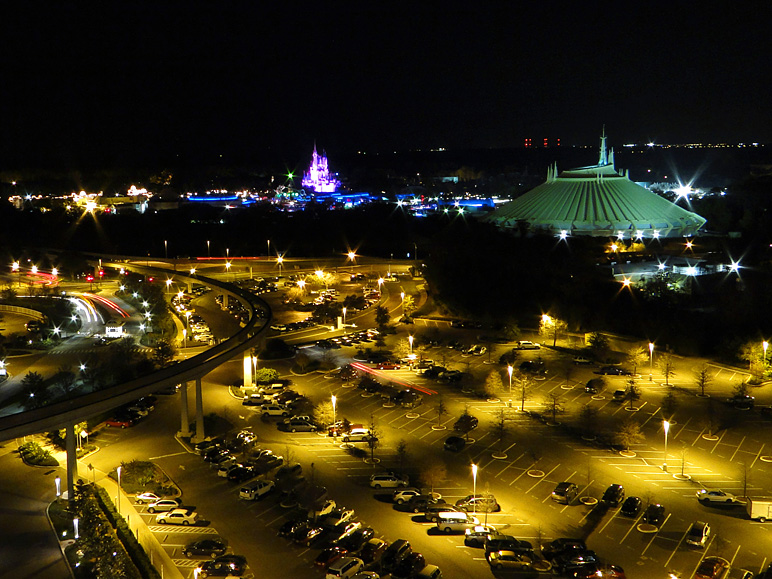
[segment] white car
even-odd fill
[[[136,503],[141,504],[149,503],[158,501],[162,498],[155,494],[151,492],[144,492],[136,495],[135,499]]]
[[[523,350],[532,349],[540,349],[540,344],[531,341],[522,340],[517,343],[515,349]]]
[[[382,488],[387,488],[408,487],[408,481],[393,474],[375,474],[370,476],[370,486],[377,489]]]
[[[226,479],[231,469],[242,466],[241,464],[237,462],[235,458],[232,457],[227,460],[219,464],[217,471],[217,475]]]
[[[739,502],[735,495],[719,490],[712,490],[702,489],[696,493],[696,496],[699,501],[705,503],[713,502],[720,503],[732,503]]]
[[[282,392],[286,389],[285,385],[281,383],[273,383],[266,386],[258,388],[258,393],[268,396],[276,395]]]
[[[404,488],[406,489],[395,490],[393,496],[393,502],[400,505],[409,501],[412,497],[417,496],[421,494],[420,490],[415,488]]]
[[[270,416],[287,417],[289,416],[289,412],[287,408],[281,405],[275,404],[269,404],[267,405],[262,405],[261,412],[263,416]]]
[[[324,516],[321,520],[322,525],[330,527],[335,527],[349,521],[354,517],[355,511],[352,509],[336,509]]]
[[[186,526],[192,525],[196,523],[198,519],[198,513],[192,510],[182,509],[178,508],[165,513],[163,513],[156,515],[156,523],[161,524],[170,524]]]
[[[148,505],[147,510],[150,513],[163,512],[170,511],[174,509],[178,509],[180,506],[180,501],[177,499],[160,499],[154,502],[153,502]]]

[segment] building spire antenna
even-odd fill
[[[604,166],[608,164],[608,161],[606,143],[605,124],[603,124],[601,139],[600,155],[598,166]]]

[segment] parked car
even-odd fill
[[[261,394],[250,394],[243,397],[242,404],[246,406],[261,406],[269,402],[269,400]]]
[[[348,509],[338,508],[321,517],[321,523],[327,527],[334,527],[350,521],[354,516],[356,512],[352,509]]]
[[[541,547],[542,554],[546,560],[551,560],[556,556],[568,550],[576,550],[585,551],[587,548],[585,542],[579,539],[569,538],[558,538],[546,544]]]
[[[497,570],[512,569],[518,570],[531,568],[532,558],[525,554],[521,553],[516,553],[512,551],[501,550],[490,552],[487,558],[490,567]]]
[[[445,503],[437,503],[432,505],[427,506],[424,516],[427,521],[434,522],[438,522],[440,513],[452,512],[456,510],[455,506]]]
[[[570,504],[575,499],[578,493],[579,489],[575,483],[567,482],[560,482],[552,492],[551,499],[559,503]]]
[[[343,442],[366,442],[372,439],[373,437],[371,434],[369,429],[365,427],[352,427],[349,431],[343,434],[342,437]]]
[[[738,502],[737,496],[718,489],[709,490],[705,489],[702,489],[696,493],[697,500],[703,503],[725,503],[729,504]]]
[[[456,435],[447,437],[444,443],[444,449],[453,452],[460,452],[465,446],[466,442],[464,438]]]
[[[616,390],[615,390],[612,397],[615,402],[623,402],[627,399],[627,394],[626,390],[622,389],[618,389]]]
[[[482,494],[480,495],[469,495],[456,501],[456,506],[461,510],[469,512],[480,512],[487,513],[500,511],[501,507],[492,494]]]
[[[588,358],[580,356],[577,356],[573,358],[573,363],[577,365],[590,365],[594,362]]]
[[[399,539],[391,544],[384,552],[381,558],[381,562],[382,566],[385,571],[390,571],[405,557],[412,552],[412,546],[407,540]]]
[[[574,572],[592,565],[599,565],[600,563],[598,558],[594,551],[586,550],[571,549],[564,551],[552,559],[553,571],[559,574],[573,574]]]
[[[338,546],[334,546],[322,550],[313,562],[315,566],[325,569],[348,553],[347,549]]]
[[[641,508],[642,502],[641,498],[635,496],[631,496],[626,498],[620,510],[620,514],[630,517],[636,517]]]
[[[388,474],[375,474],[370,476],[370,486],[377,489],[382,488],[408,487],[408,480],[391,473]]]
[[[298,432],[317,432],[317,427],[306,420],[297,418],[290,418],[276,424],[279,430],[293,433]]]
[[[726,402],[731,405],[738,409],[743,410],[749,410],[753,409],[755,402],[755,397],[748,395],[736,395],[729,398]]]
[[[704,547],[711,534],[711,529],[708,523],[700,521],[694,521],[688,531],[685,540],[687,544],[701,548]]]
[[[465,531],[464,545],[472,547],[483,547],[485,543],[490,537],[494,537],[500,534],[493,525],[479,525]]]
[[[376,538],[372,538],[363,545],[359,553],[359,556],[365,564],[369,564],[378,561],[384,552],[389,546],[387,542],[382,539]]]
[[[273,383],[263,386],[258,389],[258,393],[268,396],[276,395],[282,393],[286,388],[286,384],[278,382],[277,383]]]
[[[632,375],[632,372],[619,366],[607,365],[601,367],[597,372],[598,374],[607,375],[630,376]]]
[[[515,345],[514,349],[521,350],[533,350],[541,348],[540,344],[531,341],[521,340]]]
[[[362,528],[358,528],[338,541],[338,545],[346,549],[351,553],[355,553],[361,549],[368,541],[374,538],[375,532],[372,527],[366,527]]]
[[[152,514],[158,512],[163,512],[172,510],[180,507],[180,501],[177,499],[160,499],[153,502],[148,505],[147,511]]]
[[[138,504],[142,504],[155,502],[163,498],[151,492],[142,492],[144,493],[137,494],[134,501]]]
[[[660,504],[650,504],[645,511],[643,516],[643,520],[645,523],[659,527],[664,520],[665,516],[665,507]]]
[[[514,536],[501,534],[495,534],[487,537],[484,543],[484,547],[486,555],[492,552],[504,550],[506,551],[525,552],[532,551],[533,549],[531,542],[516,539]]]
[[[214,559],[218,556],[224,555],[227,548],[226,544],[221,539],[202,539],[187,544],[182,551],[186,557],[199,556],[203,555],[208,556]]]
[[[397,504],[400,505],[408,501],[413,497],[421,495],[420,490],[416,488],[410,487],[411,488],[406,488],[395,490],[392,497],[392,501]]]
[[[360,559],[352,557],[343,557],[328,567],[326,574],[325,579],[346,579],[352,577],[362,570],[363,566],[363,562]]]
[[[134,426],[137,421],[134,417],[122,416],[115,416],[105,421],[106,424],[111,427],[122,428],[122,429]]]
[[[427,565],[424,556],[420,553],[412,552],[400,561],[391,573],[391,579],[410,579]]]
[[[251,500],[256,500],[261,498],[275,488],[275,481],[257,480],[247,484],[240,489],[239,496],[240,499]]]
[[[445,500],[440,498],[436,498],[431,495],[419,495],[410,498],[405,504],[405,508],[406,510],[414,513],[425,512],[430,505],[441,504],[446,504]]]
[[[192,510],[179,508],[156,515],[155,522],[159,524],[169,524],[187,526],[195,524],[198,520],[198,513]]]
[[[694,579],[724,579],[728,573],[730,566],[729,561],[721,557],[713,556],[709,557],[705,557],[699,565],[694,575]]]
[[[261,406],[261,412],[263,417],[288,417],[289,413],[288,409],[284,406],[276,404],[265,404]]]
[[[377,369],[380,370],[399,370],[401,366],[399,364],[390,362],[382,362],[377,365]]]
[[[618,484],[612,484],[607,488],[602,497],[600,502],[605,505],[615,507],[619,506],[625,497],[625,491],[623,486]]]
[[[227,481],[240,483],[248,480],[254,477],[258,474],[253,467],[243,465],[239,465],[228,472]]]
[[[208,577],[212,576],[219,577],[241,577],[246,571],[247,565],[247,561],[245,557],[238,555],[226,555],[215,558],[214,560],[202,562],[197,568],[197,577]]]

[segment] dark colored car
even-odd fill
[[[525,373],[532,374],[546,374],[546,364],[542,361],[523,361],[519,367],[520,371]]]
[[[391,574],[391,579],[409,579],[413,577],[422,569],[426,566],[426,562],[424,556],[420,553],[413,552],[402,559],[395,567]]]
[[[430,495],[419,495],[410,498],[404,505],[403,509],[414,513],[425,512],[430,505],[440,504],[444,504],[447,502],[443,499],[439,499],[435,498]]]
[[[384,570],[389,571],[395,568],[400,561],[412,552],[412,546],[407,540],[399,539],[393,543],[385,550],[381,559],[381,563]]]
[[[381,539],[369,539],[362,547],[357,556],[366,564],[368,564],[379,560],[388,547],[388,543]]]
[[[348,550],[339,546],[334,546],[329,548],[322,550],[314,561],[315,566],[326,569],[331,564],[347,554]]]
[[[736,395],[726,400],[728,401],[726,402],[738,409],[743,410],[749,410],[753,409],[755,402],[755,397],[748,395]]]
[[[252,478],[256,476],[257,474],[256,470],[252,467],[246,466],[240,466],[230,470],[227,475],[227,479],[232,482],[243,482]]]
[[[620,514],[630,517],[635,517],[640,510],[642,502],[641,498],[634,496],[629,496],[624,502],[620,510]]]
[[[588,550],[582,550],[574,549],[565,551],[552,559],[553,570],[560,574],[572,575],[577,571],[590,565],[599,565],[599,560],[594,551]]]
[[[282,431],[289,432],[316,432],[317,427],[305,420],[291,418],[276,424],[277,428]]]
[[[210,561],[205,561],[198,566],[198,577],[207,577],[212,576],[221,577],[236,576],[240,577],[245,573],[247,564],[246,558],[238,555],[225,555]]]
[[[357,530],[342,539],[337,544],[352,553],[359,551],[370,539],[374,538],[375,530],[371,527],[365,527]]]
[[[490,535],[485,541],[484,547],[486,556],[491,552],[502,551],[512,551],[517,552],[532,551],[533,549],[531,542],[516,539],[513,535],[501,535]]]
[[[614,565],[587,564],[574,569],[569,576],[573,579],[627,579],[622,567]]]
[[[318,525],[308,525],[307,527],[299,529],[293,536],[293,540],[297,543],[308,546],[309,545],[318,539],[325,533],[325,529]]]
[[[423,398],[421,395],[410,389],[409,389],[398,392],[392,399],[392,402],[406,408],[415,408],[421,405]]]
[[[296,519],[287,521],[281,525],[278,531],[277,535],[287,538],[291,538],[301,527],[306,526],[306,528],[309,524],[306,520],[302,519]]]
[[[214,559],[218,556],[224,555],[226,551],[226,546],[223,541],[216,539],[204,539],[189,543],[182,551],[186,557],[197,556],[209,556]]]
[[[600,502],[605,505],[615,507],[619,506],[625,497],[625,491],[623,486],[618,484],[612,484],[607,488],[602,497]]]
[[[444,443],[444,449],[449,451],[456,452],[460,452],[465,446],[466,442],[464,438],[459,436],[449,436]]]
[[[665,507],[660,504],[650,504],[647,508],[643,516],[643,521],[648,524],[656,526],[660,526],[664,520],[665,516]]]
[[[596,372],[603,375],[605,375],[631,376],[632,372],[623,368],[616,366],[612,366],[603,366]]]
[[[551,560],[558,555],[568,550],[574,550],[585,551],[587,548],[585,542],[579,539],[567,538],[560,538],[554,540],[546,545],[542,545],[542,554],[546,559]]]

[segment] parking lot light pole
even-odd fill
[[[121,473],[122,467],[118,466],[116,470],[117,470],[118,491],[117,500],[117,509],[119,515],[120,513],[120,506],[121,484]]]
[[[336,406],[337,398],[335,395],[331,395],[331,399],[333,411],[333,434],[334,438],[337,438],[336,414]]]
[[[413,350],[413,345],[414,337],[411,335],[408,336],[409,346],[410,347],[409,352],[409,353],[412,358]]]
[[[653,358],[654,344],[655,343],[651,342],[648,344],[650,355],[650,372],[649,381],[653,383]]]
[[[670,425],[669,421],[665,420],[663,421],[664,437],[664,459],[662,468],[664,472],[667,472],[667,455],[668,433]]]
[[[478,468],[478,465],[472,463],[473,485],[473,499],[476,498],[476,484]],[[476,500],[473,500],[473,512],[476,516]]]

